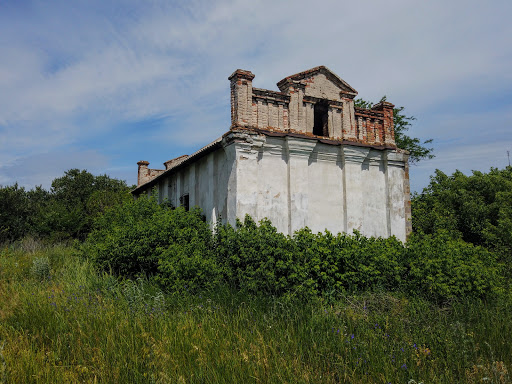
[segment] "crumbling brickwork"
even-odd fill
[[[164,172],[164,170],[153,169],[149,169],[148,167],[149,163],[148,161],[140,161],[136,164],[138,164],[138,173],[137,186],[142,185],[148,182]]]
[[[241,128],[297,133],[340,141],[347,141],[367,145],[395,148],[393,121],[393,104],[383,101],[370,109],[354,108],[354,99],[358,92],[323,65],[285,78],[277,83],[280,92],[252,87],[252,81],[256,76],[249,71],[237,69],[229,78],[231,82],[231,129]],[[323,129],[315,131],[315,119],[320,120],[317,113],[325,113]],[[325,106],[321,112],[317,108],[320,104]]]

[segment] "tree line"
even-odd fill
[[[512,256],[512,168],[508,166],[503,169],[492,168],[488,173],[474,171],[470,176],[458,171],[449,176],[438,169],[431,178],[430,184],[421,192],[412,194],[413,231],[418,234],[431,235],[442,232],[454,239],[461,239],[474,245],[481,246],[498,253],[504,258]],[[126,182],[104,175],[96,176],[85,170],[71,169],[62,176],[53,180],[49,191],[39,186],[29,191],[15,184],[11,186],[0,187],[0,243],[16,241],[28,235],[59,241],[69,239],[84,240],[92,230],[95,219],[108,209],[132,200]]]
[[[86,170],[72,169],[65,172],[63,176],[53,180],[50,191],[38,186],[30,190],[20,187],[17,183],[11,186],[0,187],[0,243],[15,241],[29,235],[52,241],[60,241],[73,239],[84,240],[91,230],[94,219],[107,209],[129,199],[129,189],[125,181],[115,179],[105,175],[95,176]]]
[[[11,242],[30,235],[52,242],[73,239],[78,240],[84,257],[92,258],[99,267],[125,277],[150,276],[163,288],[174,291],[207,289],[225,282],[237,289],[281,295],[299,291],[307,295],[327,296],[332,292],[383,289],[415,292],[437,300],[445,300],[458,295],[487,296],[505,290],[512,279],[512,166],[483,173],[475,171],[469,176],[458,171],[449,176],[437,170],[428,187],[412,196],[413,234],[405,245],[394,239],[368,239],[358,234],[312,233],[307,227],[290,237],[277,232],[268,220],[256,223],[249,217],[235,227],[220,224],[213,234],[200,210],[185,211],[146,197],[133,200],[125,182],[104,175],[95,176],[84,170],[73,169],[53,181],[50,192],[39,187],[28,191],[16,185],[0,188],[0,242]]]

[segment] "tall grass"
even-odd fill
[[[56,246],[24,250],[19,247],[6,247],[0,251],[0,382],[17,383],[47,382],[156,383],[408,383],[505,383],[510,381],[509,369],[512,365],[512,300],[504,298],[490,303],[476,300],[455,301],[440,307],[421,299],[386,293],[340,296],[331,303],[315,300],[305,302],[298,298],[283,298],[243,296],[227,289],[195,295],[165,294],[143,279],[135,281],[119,281],[110,275],[97,273],[90,263],[73,255],[71,248]]]

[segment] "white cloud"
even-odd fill
[[[447,116],[446,108],[470,102],[478,103],[480,112],[494,96],[509,93],[512,88],[512,75],[508,67],[512,59],[512,46],[508,41],[512,31],[508,18],[512,5],[509,1],[497,1],[492,5],[472,0],[413,2],[404,0],[347,2],[329,1],[314,4],[301,0],[291,2],[261,1],[189,1],[180,5],[167,1],[136,2],[78,1],[72,2],[34,3],[19,11],[14,4],[0,15],[0,89],[0,161],[4,163],[53,151],[85,141],[116,140],[120,126],[157,117],[169,122],[158,129],[146,132],[147,137],[168,141],[173,148],[192,145],[202,145],[227,130],[229,122],[229,75],[236,68],[250,69],[256,74],[255,87],[276,89],[275,83],[287,75],[318,65],[327,65],[358,90],[365,99],[376,100],[386,93],[390,100],[420,118],[412,135],[454,140],[461,144],[467,136],[480,136],[482,128],[474,121],[484,125],[490,114],[477,112],[470,118],[456,112]],[[0,169],[0,180],[15,180],[18,176]],[[493,111],[501,117],[510,105]],[[155,158],[167,159],[166,153],[154,153]],[[504,127],[509,115],[499,123]]]

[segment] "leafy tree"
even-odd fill
[[[394,108],[393,113],[393,117],[395,137],[395,141],[398,148],[404,149],[410,152],[409,162],[413,164],[424,159],[431,159],[435,156],[433,153],[433,148],[427,147],[432,143],[433,139],[424,140],[422,144],[420,139],[409,136],[405,133],[411,128],[413,121],[417,119],[413,116],[407,116],[404,112],[405,107],[402,106]],[[355,106],[360,108],[371,109],[374,104],[373,102],[369,102],[360,98],[355,100]],[[380,101],[386,101],[386,96],[383,96]]]
[[[470,177],[457,170],[451,177],[438,170],[431,178],[429,186],[424,189],[421,194],[415,194],[412,199],[413,231],[430,235],[440,231],[448,232],[452,238],[461,238],[465,241],[499,252],[505,260],[512,261],[512,166],[501,170],[492,167],[489,173],[474,171]]]
[[[85,170],[72,169],[65,172],[64,176],[53,180],[51,191],[51,200],[46,208],[46,227],[50,230],[67,237],[82,239],[90,232],[93,218],[110,207],[130,198],[127,185],[124,181],[111,178],[106,175],[95,176]]]
[[[29,216],[31,211],[28,202],[27,193],[23,187],[19,187],[17,183],[12,186],[0,187],[0,243],[7,241],[13,241],[25,235],[29,231],[30,225]]]
[[[12,186],[0,187],[0,242],[17,240],[29,234],[54,240],[60,240],[70,238],[84,239],[87,234],[91,229],[92,219],[106,210],[125,201],[130,199],[129,190],[124,181],[113,179],[105,175],[95,176],[84,170],[72,169],[53,181],[51,191],[47,191],[40,186],[28,191],[16,184]]]

